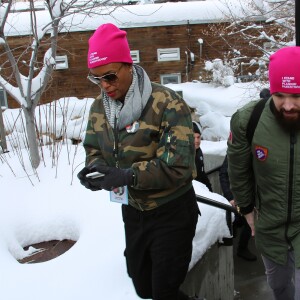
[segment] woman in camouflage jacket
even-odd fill
[[[90,110],[84,145],[86,152],[86,167],[77,175],[85,187],[94,191],[102,189],[110,191],[122,187],[128,197],[128,205],[123,202],[122,211],[125,226],[126,246],[125,252],[128,274],[132,278],[137,294],[142,298],[150,298],[164,300],[191,299],[178,289],[186,276],[192,252],[192,244],[199,212],[192,183],[193,176],[195,176],[193,131],[189,107],[177,93],[163,86],[151,82],[144,70],[137,65],[133,65],[125,32],[110,24],[104,24],[98,28],[89,41],[88,65],[91,73],[88,78],[101,87],[102,93],[94,102]],[[94,179],[85,176],[96,171],[105,175]]]

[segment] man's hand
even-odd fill
[[[233,199],[228,202],[234,207],[236,207],[236,203],[234,199]]]
[[[252,211],[252,212],[245,215],[244,216],[251,229],[251,235],[254,236],[255,234],[254,218],[254,211]]]

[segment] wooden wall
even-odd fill
[[[243,55],[248,57],[247,61],[260,54],[246,42],[234,36],[224,36],[224,30],[225,24],[190,24],[171,26],[132,28],[126,29],[131,50],[139,50],[140,54],[140,65],[148,72],[151,81],[160,82],[160,74],[180,73],[182,82],[198,80],[200,74],[205,80],[204,61],[217,58],[224,59],[235,46],[239,49],[244,48]],[[69,68],[65,70],[57,70],[53,72],[53,77],[50,84],[42,97],[42,103],[56,100],[62,97],[75,97],[79,98],[90,97],[96,97],[99,93],[99,87],[89,82],[86,77],[88,73],[86,61],[87,54],[88,40],[93,32],[75,32],[77,33],[60,34],[57,55],[68,55]],[[180,47],[180,61],[159,62],[157,59],[157,48],[177,48]],[[21,61],[28,59],[28,53],[26,49],[29,39],[28,37],[16,37],[10,39],[10,43],[17,53],[21,56],[18,64],[22,65]],[[195,54],[195,62],[193,66],[189,64],[189,69],[188,76],[186,76],[186,52],[191,52]],[[2,69],[4,74],[11,75],[11,69],[8,64],[3,64]],[[9,97],[9,107],[18,107],[17,103]],[[198,42],[199,38],[203,40],[202,55],[200,58],[200,46]],[[4,52],[2,49],[0,60],[4,61]],[[46,50],[48,41],[43,41]],[[41,54],[39,60],[43,59]]]

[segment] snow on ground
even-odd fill
[[[57,100],[57,105],[62,111],[51,121],[45,122],[45,117],[37,120],[42,132],[46,128],[54,128],[57,135],[64,133],[66,137],[63,144],[42,147],[43,160],[36,172],[31,169],[25,143],[16,143],[25,136],[18,110],[7,109],[4,113],[5,128],[10,128],[11,134],[6,138],[10,152],[0,155],[0,176],[1,186],[0,211],[0,299],[11,300],[27,299],[34,300],[42,298],[46,300],[59,299],[69,300],[98,299],[138,299],[131,282],[127,275],[123,253],[125,245],[122,218],[119,204],[110,202],[108,192],[104,191],[92,192],[82,187],[76,176],[84,164],[85,155],[82,144],[72,146],[69,139],[84,137],[87,115],[92,99],[79,100],[75,98]],[[204,153],[224,156],[227,148],[226,140],[229,133],[229,121],[232,114],[241,104],[253,100],[258,92],[256,87],[250,89],[241,84],[226,88],[217,88],[209,84],[188,83],[175,86],[177,90],[182,90],[184,97],[190,106],[196,108],[203,131],[203,137],[207,131],[206,138],[200,145]],[[229,235],[225,217],[225,211],[203,204],[199,204],[201,212],[194,241],[193,255],[190,268],[196,263],[212,244]],[[30,254],[35,249],[23,250],[24,246],[40,242],[58,239],[72,239],[78,241],[70,250],[53,260],[37,264],[19,264],[16,259],[22,258]],[[228,204],[227,200],[220,195],[211,192],[201,183],[193,182],[197,194]],[[50,105],[44,105],[39,108],[39,112],[49,112]],[[50,139],[45,135],[44,140]]]

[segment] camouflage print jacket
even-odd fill
[[[129,204],[140,210],[148,210],[153,209],[178,197],[186,192],[192,185],[192,180],[196,174],[194,160],[195,154],[191,115],[188,105],[174,91],[152,82],[152,93],[138,121],[139,127],[136,132],[130,133],[127,129],[117,130],[112,128],[107,120],[101,96],[95,100],[91,107],[84,144],[86,155],[86,166],[97,162],[111,166],[117,166],[121,168],[132,168],[135,175],[135,181],[133,187],[128,187],[129,195]]]

